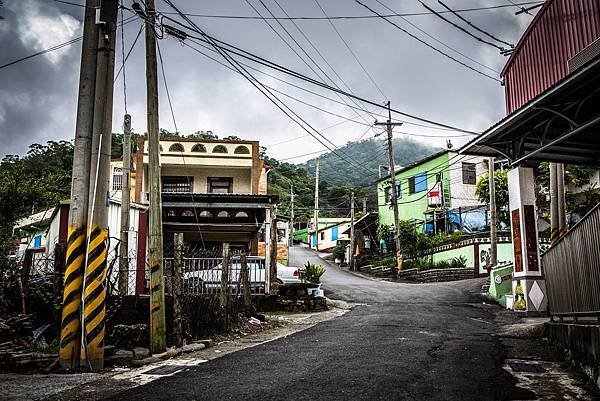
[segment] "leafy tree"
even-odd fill
[[[495,198],[497,209],[501,209],[508,205],[509,200],[508,191],[507,170],[498,169],[494,171]],[[479,180],[476,185],[476,195],[479,201],[486,204],[489,204],[489,174],[485,173]]]

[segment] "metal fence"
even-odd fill
[[[183,294],[187,295],[194,294],[218,294],[221,290],[221,282],[223,270],[223,259],[212,257],[202,257],[198,258],[183,258],[182,284]],[[265,294],[266,281],[265,258],[253,256],[248,256],[247,259],[250,288],[252,294]],[[243,291],[241,268],[241,262],[239,257],[235,256],[230,259],[228,273],[228,287],[230,295],[242,295]],[[170,294],[170,290],[173,286],[174,258],[165,258],[165,282],[166,292]]]
[[[586,317],[600,317],[600,203],[542,256],[542,261],[545,271],[550,315],[562,318],[569,315],[575,319]]]

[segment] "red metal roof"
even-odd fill
[[[568,74],[568,60],[570,59],[600,36],[600,0],[547,0],[520,39],[514,51],[500,74],[504,78],[505,86],[507,114],[511,113],[563,78]]]

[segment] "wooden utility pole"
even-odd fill
[[[183,233],[174,233],[174,255],[172,287],[173,309],[173,320],[174,342],[177,347],[183,346],[183,323],[181,303],[182,299],[182,273],[184,264],[183,245]]]
[[[393,126],[402,126],[402,123],[392,123],[391,118],[391,108],[389,100],[387,103],[388,111],[388,120],[384,123],[375,122],[375,126],[385,126],[387,129],[387,146],[389,169],[392,193],[392,200],[391,200],[394,217],[394,222],[396,230],[395,240],[396,246],[397,270],[402,271],[402,244],[400,243],[399,230],[399,215],[397,197],[395,166],[393,158]]]
[[[98,0],[86,0],[83,34],[75,135],[70,207],[63,294],[61,328],[59,350],[59,366],[64,370],[76,369],[80,364],[81,330],[80,310],[86,247],[86,236],[89,193],[90,160],[93,126],[97,55],[98,47],[98,27],[95,23],[95,12]]]
[[[315,179],[314,202],[314,218],[315,240],[315,248],[318,252],[319,239],[318,235],[319,235],[318,223],[319,211],[319,159],[317,156],[316,161]]]
[[[81,364],[94,372],[102,370],[104,366],[104,351],[107,261],[108,251],[108,222],[111,149],[113,106],[114,59],[115,55],[116,29],[118,0],[103,0],[100,11],[100,24],[98,38],[98,49],[93,128],[91,154],[88,216],[88,229],[86,265],[83,283],[82,304],[82,325]]]
[[[557,241],[560,236],[558,213],[558,200],[557,163],[549,163],[549,170],[550,176],[549,180],[550,202],[550,220],[551,224],[550,241],[552,245]]]
[[[355,233],[354,229],[355,217],[355,194],[353,191],[351,194],[351,215],[350,238],[350,259],[349,257],[350,267],[349,265],[350,270],[355,270]]]
[[[164,275],[162,219],[161,182],[161,171],[159,163],[159,129],[156,39],[153,25],[156,19],[155,0],[146,0],[146,11],[147,17],[145,30],[146,48],[147,111],[148,149],[148,176],[150,204],[149,211],[148,262],[150,270],[150,342],[152,353],[163,353],[166,348],[165,310],[164,295]]]
[[[289,247],[293,246],[294,223],[295,218],[294,209],[294,199],[295,197],[293,189],[293,184],[292,182],[290,189],[290,200],[291,220],[291,225],[289,237]]]
[[[270,237],[270,242],[271,246],[269,249],[270,253],[268,257],[270,261],[269,264],[269,285],[270,287],[269,294],[276,295],[278,290],[277,277],[277,255],[278,251],[277,218],[277,210],[275,205],[270,205],[271,214]]]
[[[363,197],[363,204],[362,209],[363,215],[366,215],[367,213],[367,197],[365,197],[367,196]]]
[[[123,133],[123,155],[122,178],[121,222],[119,258],[119,276],[118,281],[119,295],[123,296],[127,295],[128,291],[129,265],[129,249],[128,245],[129,241],[130,217],[130,188],[131,180],[130,176],[131,170],[131,116],[127,113],[124,118]]]
[[[497,213],[495,193],[495,165],[494,167],[495,159],[491,156],[488,161],[489,175],[489,186],[490,230],[490,268],[489,266],[488,271],[497,266]]]

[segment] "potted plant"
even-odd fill
[[[344,262],[346,251],[346,247],[347,246],[340,242],[334,247],[332,254],[333,257],[336,264],[340,264]]]
[[[320,277],[324,274],[326,270],[323,266],[314,264],[307,262],[304,266],[304,270],[302,273],[302,279],[305,283],[314,285],[308,287],[307,290],[309,295],[318,296],[323,296],[323,292],[320,288]]]

